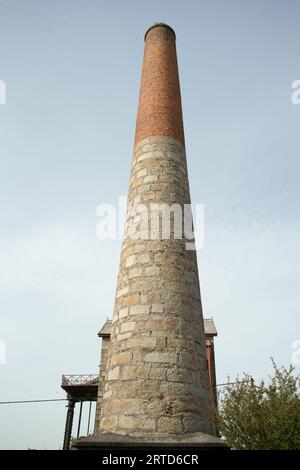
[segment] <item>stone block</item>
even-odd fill
[[[122,307],[126,307],[134,305],[139,303],[139,301],[140,297],[138,293],[134,293],[134,294],[129,295],[123,298],[122,301]]]
[[[134,267],[136,268],[131,268],[128,275],[129,279],[135,278],[136,277],[140,277],[142,274],[142,268],[140,267]]]
[[[135,348],[140,348],[142,352],[143,347],[144,348],[148,348],[152,349],[155,348],[157,341],[155,337],[148,336],[144,336],[142,337],[133,337],[127,340],[126,342],[126,346],[128,349]]]
[[[125,429],[132,430],[140,429],[141,430],[155,430],[155,420],[150,418],[145,417],[127,416],[120,416],[119,421],[120,427]]]
[[[125,332],[132,331],[135,329],[136,322],[123,322],[121,325],[121,332]]]
[[[155,276],[159,275],[160,271],[160,270],[159,266],[152,265],[154,266],[149,266],[145,268],[145,275],[148,276]]]
[[[125,340],[131,337],[132,336],[132,332],[125,332],[127,333],[122,333],[118,335],[117,336],[117,340],[119,341],[121,340]]]
[[[129,311],[128,307],[121,309],[119,312],[118,318],[121,319],[127,316],[128,314],[128,309]]]
[[[127,294],[129,290],[129,287],[124,287],[126,288],[119,289],[116,294],[116,298],[118,298]]]
[[[136,255],[131,255],[126,258],[125,265],[127,267],[129,267],[135,264],[137,260],[136,259]]]
[[[124,414],[124,411],[129,414],[131,413],[133,414],[143,409],[143,400],[134,398],[129,398],[125,399],[110,399],[104,402],[103,403],[103,416],[120,415]]]
[[[123,352],[115,354],[114,354],[111,359],[111,366],[119,365],[129,363],[130,361],[130,352]]]
[[[158,419],[157,430],[157,431],[163,434],[178,433],[182,432],[182,422],[180,418],[178,417],[161,417]]]
[[[143,264],[144,263],[150,262],[150,258],[149,254],[141,254],[143,255],[139,255],[138,258],[138,262]]]
[[[177,357],[176,353],[170,352],[152,352],[145,355],[144,361],[150,363],[164,363],[175,364],[177,361]]]
[[[108,370],[108,380],[117,380],[119,377],[120,370],[118,366]]]
[[[144,304],[138,304],[130,307],[129,314],[132,315],[140,315],[149,314],[150,312],[150,305]]]
[[[118,417],[116,416],[105,416],[100,419],[100,426],[102,426],[106,429],[111,430],[113,430],[118,427]]]
[[[147,379],[148,375],[148,370],[144,367],[146,366],[134,366],[128,365],[130,366],[123,366],[122,371],[122,379],[125,380],[130,380],[135,379],[133,380],[142,379]]]
[[[151,312],[155,313],[159,313],[163,312],[163,304],[157,303],[156,304],[152,304],[151,307]]]

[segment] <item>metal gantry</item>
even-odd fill
[[[67,397],[68,403],[63,446],[63,450],[70,450],[70,443],[72,432],[73,423],[75,407],[76,403],[80,403],[80,407],[77,434],[77,438],[80,437],[80,430],[81,426],[83,402],[89,402],[89,411],[88,418],[87,435],[89,434],[90,426],[92,403],[97,401],[98,381],[98,374],[79,374],[75,375],[62,375],[61,387],[67,392]]]

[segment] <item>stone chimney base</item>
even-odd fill
[[[160,435],[159,434],[139,437],[135,436],[122,435],[113,433],[97,433],[90,437],[84,437],[77,440],[73,446],[76,450],[139,450],[164,449],[164,450],[177,448],[190,450],[228,450],[230,449],[224,440],[218,438],[198,431],[197,433]]]

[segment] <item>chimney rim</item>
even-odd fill
[[[157,27],[165,27],[169,29],[173,33],[174,37],[175,41],[176,40],[176,36],[175,32],[172,27],[167,24],[163,22],[158,22],[156,23],[155,23],[147,29],[144,36],[144,40],[146,41],[146,38],[149,32],[153,29]]]

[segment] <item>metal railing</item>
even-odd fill
[[[82,375],[63,375],[62,378],[62,386],[73,385],[92,385],[91,382],[95,382],[98,378],[98,374],[86,374]]]

